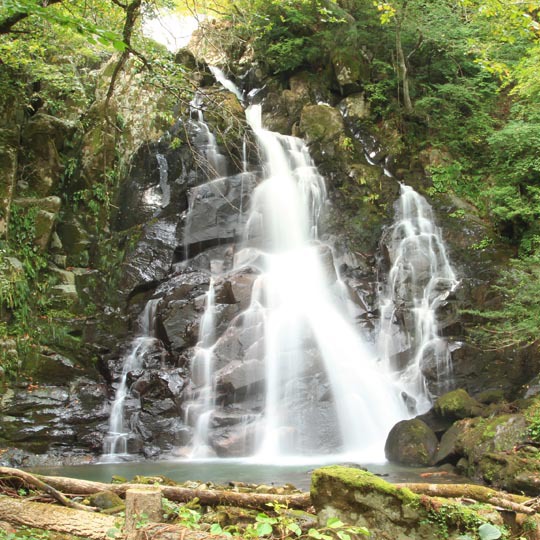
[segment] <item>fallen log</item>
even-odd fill
[[[528,501],[528,497],[502,492],[484,486],[471,484],[438,484],[416,483],[399,483],[396,487],[406,488],[414,493],[433,497],[452,498],[465,498],[472,499],[479,502],[486,503],[518,513],[530,515],[536,514],[535,509],[523,504]]]
[[[257,509],[268,509],[268,504],[276,502],[291,508],[305,509],[311,506],[310,493],[303,493],[283,495],[258,493],[245,493],[223,490],[192,489],[178,486],[156,486],[160,489],[163,496],[170,500],[178,502],[187,502],[196,498],[204,505],[214,506],[221,505],[226,505]],[[132,484],[128,483],[116,484],[110,484],[64,477],[40,476],[36,475],[43,481],[58,490],[67,493],[81,495],[89,495],[101,491],[107,490],[123,496],[128,489],[137,489],[144,488],[145,484]]]
[[[94,540],[107,540],[109,531],[116,529],[116,518],[110,516],[44,503],[30,502],[23,499],[14,499],[4,496],[0,496],[0,521],[5,521],[16,526],[25,526],[75,535]]]
[[[100,540],[123,539],[122,522],[117,518],[97,513],[90,513],[53,504],[32,502],[21,499],[14,499],[0,495],[0,520],[16,526],[24,526],[74,535],[92,540]],[[223,535],[213,535],[203,531],[195,531],[188,528],[172,524],[150,523],[136,530],[136,538],[143,540],[179,540],[230,540],[230,538]]]
[[[48,494],[60,503],[65,506],[75,509],[87,511],[95,511],[96,509],[92,507],[79,504],[68,499],[65,495],[34,475],[27,472],[12,468],[0,466],[0,475],[11,477],[15,477],[23,480],[26,485],[36,488]]]

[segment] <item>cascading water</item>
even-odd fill
[[[262,126],[260,105],[251,105],[246,111],[247,121],[257,141],[263,162],[254,167],[244,146],[242,172],[227,177],[227,162],[203,116],[203,101],[197,97],[192,104],[190,131],[196,152],[197,185],[188,190],[188,211],[185,219],[183,261],[172,265],[170,276],[153,294],[163,298],[159,308],[160,332],[172,357],[180,358],[174,388],[159,376],[152,379],[169,393],[167,411],[179,424],[169,421],[175,441],[169,447],[172,453],[193,459],[219,456],[248,457],[265,462],[341,460],[381,461],[386,435],[395,423],[427,408],[432,398],[424,375],[428,369],[437,374],[441,388],[450,371],[448,348],[440,335],[437,313],[456,282],[427,201],[404,185],[397,220],[386,241],[392,269],[380,299],[381,322],[376,349],[353,323],[358,311],[336,269],[331,248],[319,241],[318,226],[326,205],[326,186],[301,139],[266,131]],[[128,381],[137,377],[155,334],[150,322],[141,321],[141,336],[135,339],[127,356],[115,398],[105,448],[107,460],[126,454],[131,436],[138,431],[140,439],[155,441],[158,437],[137,424],[138,418],[160,419],[161,409],[155,406],[151,414],[141,406],[125,426],[127,413],[138,408],[130,402]],[[167,161],[158,157],[162,206],[169,202]],[[142,318],[149,321],[157,300],[148,304]],[[133,389],[135,397],[148,388],[146,380]],[[183,366],[190,367],[191,381],[184,381]],[[225,87],[235,91],[230,80]]]
[[[314,361],[320,365],[320,376],[327,378],[336,420],[339,424],[339,440],[333,451],[358,454],[360,449],[367,456],[376,457],[391,426],[404,416],[398,389],[376,366],[375,356],[346,318],[331,285],[336,284],[333,263],[324,267],[321,256],[324,251],[317,242],[317,226],[326,196],[324,181],[317,171],[302,140],[263,130],[260,121],[260,107],[253,105],[247,113],[248,121],[256,134],[265,157],[266,178],[258,187],[253,195],[252,213],[262,225],[263,236],[257,240],[263,253],[263,270],[262,279],[266,301],[265,332],[266,398],[260,456],[269,459],[282,455],[294,455],[314,452],[320,441],[313,441],[313,426],[309,419],[317,416],[317,404],[298,403],[298,400],[311,399],[304,385],[309,383],[309,372]],[[246,232],[249,241],[250,233],[249,226]]]
[[[432,210],[427,201],[409,186],[401,185],[401,197],[398,202],[395,222],[388,232],[386,241],[391,267],[386,284],[380,297],[380,325],[378,344],[380,356],[389,371],[396,373],[404,390],[410,398],[409,402],[411,413],[424,413],[430,408],[432,395],[428,387],[426,372],[435,377],[438,394],[447,389],[451,374],[451,361],[449,345],[441,336],[437,318],[438,312],[458,283],[456,276],[450,264],[440,231],[435,225]]]
[[[216,389],[239,374],[250,382],[240,385],[246,401],[252,400],[255,404],[245,415],[240,437],[253,439],[252,451],[248,451],[249,444],[244,442],[241,455],[254,454],[262,461],[339,454],[365,460],[381,460],[386,435],[392,426],[407,415],[400,388],[377,364],[376,355],[347,317],[330,249],[319,242],[316,229],[327,198],[324,181],[315,168],[305,144],[299,139],[270,132],[262,128],[260,106],[254,105],[247,109],[247,120],[257,137],[264,159],[263,165],[264,177],[251,195],[251,210],[245,227],[243,247],[236,254],[233,272],[241,272],[244,267],[254,269],[258,274],[253,286],[250,306],[234,322],[228,330],[237,333],[246,344],[242,356],[234,359],[235,367],[215,368],[211,383],[207,378],[201,387]],[[199,414],[192,449],[206,445],[212,428],[212,402],[201,390],[196,406],[203,412]],[[201,353],[207,349],[200,345],[191,366],[194,378]],[[218,349],[230,336],[225,332],[211,349]],[[256,401],[261,385],[263,394],[262,400]],[[191,456],[203,456],[204,452],[192,452]]]
[[[103,446],[103,458],[106,461],[128,456],[128,442],[131,431],[125,424],[124,414],[125,402],[129,392],[128,377],[130,372],[141,368],[146,353],[155,342],[155,315],[159,299],[150,299],[138,319],[138,324],[140,328],[140,335],[133,340],[129,353],[124,360],[120,379],[111,408],[108,432],[104,439]]]
[[[211,417],[214,407],[215,391],[213,361],[213,347],[215,340],[215,291],[212,279],[206,297],[205,310],[201,322],[199,332],[199,340],[192,363],[192,378],[196,385],[196,393],[194,401],[185,405],[185,421],[188,426],[194,420],[195,426],[190,457],[205,457],[211,453],[208,440]]]

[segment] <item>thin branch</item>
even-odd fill
[[[13,14],[1,21],[0,22],[0,35],[5,34],[12,32],[12,27],[16,25],[16,24],[30,16],[32,12],[25,11],[21,11]],[[63,0],[49,0],[42,3],[40,6],[44,8],[54,4],[61,3]]]
[[[22,479],[27,484],[43,491],[48,494],[64,506],[75,509],[89,511],[96,511],[96,509],[92,507],[79,504],[72,501],[65,497],[62,493],[38,478],[31,474],[20,470],[7,467],[0,467],[0,475],[5,475]]]

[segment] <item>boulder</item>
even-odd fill
[[[235,176],[219,179],[203,184],[192,189],[189,195],[190,203],[190,210],[187,218],[184,242],[187,247],[189,258],[200,252],[202,248],[217,245],[224,242],[235,240],[243,231],[247,217],[245,212],[240,212],[240,208],[244,208],[248,197],[255,184],[255,179],[253,175],[243,173]]]
[[[370,109],[369,102],[366,98],[365,94],[363,92],[354,94],[348,96],[339,103],[338,106],[344,117],[350,120],[365,120],[369,118],[370,114]]]
[[[28,187],[30,191],[41,196],[47,196],[58,186],[63,169],[59,153],[63,148],[65,139],[73,134],[76,128],[74,124],[46,114],[39,112],[30,118],[21,133],[21,143],[24,150],[21,154],[22,165],[31,163],[30,171],[32,171],[28,179]]]
[[[324,104],[307,105],[303,108],[300,123],[300,130],[307,140],[308,144],[312,144],[317,143],[325,145],[325,148],[331,148],[342,133],[344,128],[342,117],[339,111],[328,105]]]
[[[391,461],[407,465],[424,466],[432,464],[438,445],[438,439],[431,429],[422,421],[418,419],[399,421],[392,429],[387,438],[385,446],[385,455]]]
[[[369,80],[370,74],[370,69],[369,65],[365,59],[358,55],[358,51],[355,51],[351,48],[336,48],[333,53],[331,60],[335,78],[342,92],[347,93],[358,91],[363,80]]]
[[[87,266],[89,261],[88,250],[90,246],[90,237],[85,228],[76,216],[72,215],[65,217],[57,227],[57,232],[66,255],[66,263],[71,266]]]
[[[124,506],[124,502],[118,495],[111,491],[103,491],[91,495],[89,498],[90,505],[98,508],[104,510],[115,508],[120,508]]]
[[[440,396],[436,401],[434,407],[435,411],[440,417],[451,420],[455,420],[479,416],[483,413],[483,406],[473,398],[463,389],[457,389]]]
[[[432,540],[437,537],[456,540],[466,533],[471,522],[480,524],[484,521],[461,504],[448,501],[439,506],[430,505],[422,496],[414,494],[406,488],[397,487],[364,470],[337,466],[330,466],[315,470],[312,475],[311,499],[317,513],[320,527],[325,527],[329,518],[338,518],[343,523],[366,528],[370,538],[402,540]]]
[[[231,362],[216,375],[218,385],[226,389],[228,393],[237,391],[264,381],[265,377],[265,363],[257,359],[242,361],[235,361]]]
[[[51,239],[54,227],[61,204],[61,199],[56,196],[51,196],[42,198],[18,198],[13,200],[13,204],[25,209],[35,209],[34,227],[33,236],[33,243],[37,248],[39,252],[43,253],[47,248]]]
[[[455,463],[463,456],[459,442],[464,428],[460,422],[457,422],[449,428],[443,435],[440,442],[438,450],[433,461],[437,464],[449,462]]]
[[[122,265],[123,275],[120,285],[123,291],[130,293],[136,288],[152,282],[162,280],[167,276],[174,258],[177,246],[181,244],[176,218],[150,221],[144,226],[133,247],[128,252]]]

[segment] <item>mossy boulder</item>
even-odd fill
[[[429,426],[421,420],[417,419],[400,421],[393,427],[388,436],[385,446],[385,453],[387,458],[391,461],[407,465],[428,465],[432,463],[438,446],[438,440],[436,436]]]
[[[438,398],[434,406],[435,412],[443,418],[455,420],[479,416],[483,411],[482,405],[473,398],[463,389],[458,389],[447,393]]]
[[[311,498],[318,515],[320,525],[324,526],[329,518],[337,517],[344,523],[368,528],[372,538],[399,540],[432,540],[436,538],[456,539],[468,532],[475,531],[487,520],[474,511],[457,503],[442,501],[433,504],[431,499],[417,495],[405,488],[397,487],[364,470],[335,466],[319,468],[312,474]]]
[[[339,111],[328,105],[324,104],[319,104],[315,105],[306,105],[302,111],[300,128],[302,133],[310,144],[319,143],[328,145],[335,142],[344,129],[342,117]]]
[[[93,494],[89,498],[90,506],[94,506],[100,509],[105,510],[116,508],[121,508],[125,506],[123,501],[118,495],[111,491],[104,491]]]
[[[341,91],[345,93],[353,92],[359,90],[362,80],[369,80],[369,73],[370,69],[368,63],[358,55],[358,51],[350,49],[338,49],[333,52],[331,60],[335,78]]]
[[[37,250],[42,253],[46,251],[52,236],[53,231],[61,205],[61,199],[55,195],[42,198],[18,198],[13,200],[13,204],[20,208],[27,210],[33,209],[34,214],[33,243]]]
[[[527,422],[523,414],[502,414],[489,419],[483,418],[465,419],[458,421],[443,435],[435,459],[435,463],[457,463],[459,472],[468,476],[504,489],[522,491],[536,496],[540,491],[540,455],[538,449],[523,444],[527,439]]]
[[[369,119],[370,113],[370,104],[363,92],[359,92],[348,96],[339,103],[339,107],[345,117],[356,120],[365,120]]]
[[[526,439],[527,435],[527,424],[524,416],[520,414],[507,414],[488,419],[480,419],[480,418],[461,421],[462,432],[459,439],[464,454],[468,456],[470,460],[479,461],[486,453],[511,451],[519,443]]]
[[[20,155],[22,166],[29,165],[28,187],[30,191],[41,196],[49,195],[55,189],[59,182],[63,169],[59,153],[63,149],[65,140],[73,136],[76,129],[75,124],[60,119],[43,113],[37,113],[27,123],[21,132],[21,142],[23,151]]]

